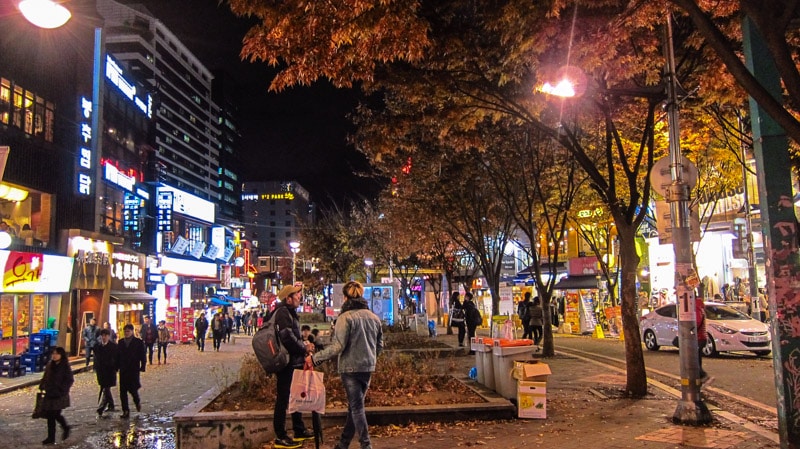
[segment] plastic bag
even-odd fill
[[[502,338],[508,339],[512,339],[514,338],[513,333],[513,322],[510,320],[506,320],[503,326],[502,331]]]
[[[323,381],[324,377],[324,373],[311,370],[299,370],[294,370],[291,386],[288,409],[288,413],[301,412],[316,412],[324,414],[326,398],[325,386]]]

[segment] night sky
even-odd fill
[[[218,0],[127,0],[122,3],[142,3],[160,20],[211,70],[222,67],[241,85],[242,93],[239,114],[239,126],[244,139],[242,150],[245,162],[242,177],[243,181],[296,180],[310,191],[315,202],[324,205],[334,202],[340,204],[347,198],[372,197],[378,192],[378,182],[356,175],[368,171],[368,165],[364,157],[346,144],[346,136],[352,129],[347,116],[358,103],[360,96],[356,91],[336,89],[326,84],[318,83],[309,87],[299,87],[279,93],[270,93],[266,90],[276,70],[263,63],[241,62],[239,55],[242,38],[249,27],[247,21],[234,17],[227,6],[218,6]]]

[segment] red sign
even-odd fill
[[[598,261],[596,256],[592,256],[588,257],[581,257],[568,259],[568,273],[570,276],[587,275],[594,275],[598,274]]]

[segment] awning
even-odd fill
[[[158,298],[144,292],[138,291],[110,291],[110,297],[111,301],[116,302],[138,302],[145,303],[153,301]]]
[[[594,289],[598,289],[598,278],[594,275],[582,275],[580,276],[570,276],[563,278],[558,282],[552,287],[556,290]],[[601,279],[606,279],[603,275]]]
[[[210,296],[210,301],[213,305],[224,306],[229,306],[233,305],[230,302],[223,300],[216,296],[212,296],[211,298]]]
[[[223,301],[228,301],[226,302],[234,303],[243,302],[244,300],[230,296],[226,295],[223,295],[219,294],[221,295],[216,295],[217,298]]]
[[[529,277],[533,275],[535,271],[533,266],[529,266],[524,269],[520,271],[516,274],[516,279],[523,279]],[[566,273],[567,270],[566,263],[562,261],[554,265],[555,270],[556,274]],[[541,264],[541,273],[545,275],[550,273],[551,267],[550,263],[546,262]]]

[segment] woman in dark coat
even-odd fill
[[[468,337],[470,340],[475,336],[477,327],[482,324],[482,319],[481,315],[473,301],[473,297],[472,293],[468,292],[464,296],[465,300],[463,306],[465,313],[465,318]],[[474,354],[474,351],[470,350],[469,353],[470,355]]]
[[[114,401],[111,392],[111,388],[117,385],[116,374],[118,362],[118,349],[117,344],[111,341],[111,333],[109,329],[103,328],[100,332],[100,339],[95,348],[95,359],[94,368],[96,375],[97,382],[100,388],[100,399],[99,406],[96,411],[98,416],[102,416],[104,411],[114,411]]]
[[[129,418],[128,392],[132,396],[137,412],[141,410],[141,403],[138,391],[141,386],[140,379],[140,372],[145,372],[147,360],[144,344],[142,340],[134,336],[133,327],[131,324],[126,324],[123,329],[124,337],[118,344],[118,356],[120,403],[123,412],[121,418]]]
[[[46,439],[42,441],[42,445],[55,444],[55,423],[59,423],[62,429],[62,439],[66,440],[70,433],[70,427],[63,416],[61,411],[70,406],[69,391],[74,382],[74,378],[65,350],[61,347],[55,347],[52,353],[51,360],[48,364],[38,388],[46,393],[42,405],[42,409],[47,420],[47,426],[48,434]]]
[[[451,298],[451,302],[450,306],[451,310],[450,319],[450,325],[457,328],[458,343],[459,347],[464,347],[464,339],[466,334],[465,319],[465,312],[461,302],[459,292],[453,292]]]

